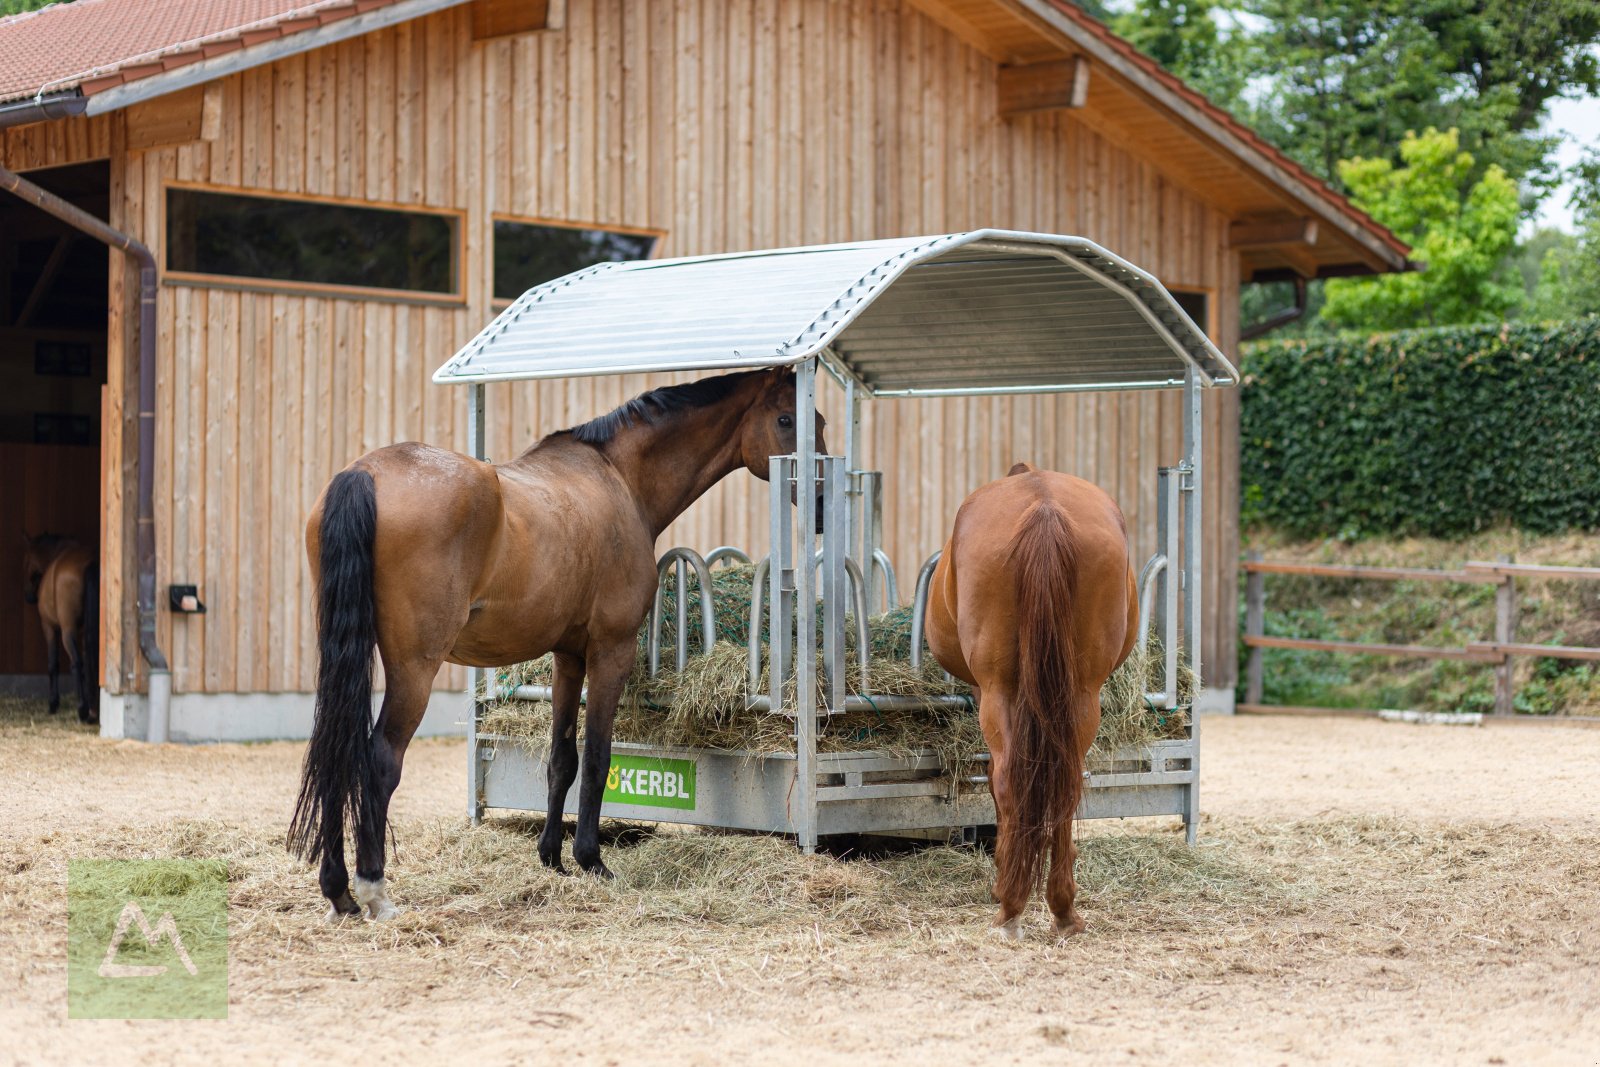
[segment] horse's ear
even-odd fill
[[[1019,461],[1013,465],[1007,473],[1007,477],[1030,473],[1036,469],[1026,461]]]

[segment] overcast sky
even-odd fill
[[[1565,169],[1578,161],[1587,147],[1600,145],[1600,98],[1589,97],[1575,100],[1559,99],[1552,102],[1545,126],[1546,131],[1562,135],[1563,141],[1556,157],[1560,166]],[[1570,232],[1574,225],[1569,203],[1570,186],[1563,185],[1544,201],[1533,225],[1540,227],[1556,227]]]

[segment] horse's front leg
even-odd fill
[[[581,658],[556,652],[555,656],[552,701],[553,710],[550,757],[547,782],[547,821],[539,839],[538,851],[542,864],[560,873],[566,873],[561,860],[561,850],[564,834],[564,813],[567,794],[577,775],[579,762],[575,734],[585,666]]]
[[[611,762],[612,733],[617,704],[635,661],[635,637],[630,633],[626,638],[598,650],[592,646],[587,658],[589,683],[585,722],[585,736],[577,824],[572,857],[585,872],[610,879],[612,873],[601,860],[598,831],[601,803]]]

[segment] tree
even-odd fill
[[[1577,236],[1551,231],[1541,231],[1528,242],[1528,252],[1538,252],[1536,275],[1531,284],[1525,317],[1537,320],[1569,319],[1600,312],[1600,150],[1591,149],[1587,157],[1574,168],[1575,188],[1570,200],[1579,229]]]
[[[1135,0],[1133,7],[1109,20],[1113,29],[1145,54],[1219,105],[1242,117],[1250,111],[1244,97],[1253,70],[1260,64],[1248,35],[1239,29],[1224,33],[1218,20],[1232,13],[1231,7],[1208,0]]]
[[[0,0],[0,18],[12,15],[39,9],[58,2],[70,2],[70,0]]]
[[[1421,135],[1407,134],[1400,143],[1401,167],[1383,158],[1350,160],[1339,164],[1340,176],[1350,189],[1354,203],[1413,246],[1413,256],[1425,269],[1405,274],[1328,281],[1321,318],[1331,325],[1378,330],[1497,321],[1519,302],[1520,286],[1505,280],[1507,257],[1515,242],[1519,208],[1517,186],[1496,163],[1474,181],[1475,160],[1460,148],[1458,131],[1427,130]]]

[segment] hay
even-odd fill
[[[645,626],[641,628],[635,667],[619,703],[613,735],[616,740],[649,745],[763,753],[793,751],[793,721],[788,715],[749,710],[747,632],[754,567],[720,567],[711,574],[716,640],[709,652],[702,651],[698,579],[690,574],[687,614],[690,653],[682,670],[671,668],[675,643],[675,582],[666,585],[661,643],[663,666],[655,679],[648,677]],[[832,716],[819,726],[819,752],[873,750],[901,756],[931,749],[948,766],[957,766],[985,748],[969,686],[948,678],[930,654],[916,670],[909,665],[912,608],[902,607],[868,620],[870,696],[957,696],[970,698],[962,705],[913,709],[873,708]],[[1150,708],[1144,694],[1161,686],[1162,655],[1154,642],[1145,651],[1135,650],[1101,690],[1102,720],[1092,757],[1145,746],[1155,740],[1185,736],[1196,680],[1185,664],[1180,667],[1178,712]],[[514,700],[503,696],[519,685],[550,685],[553,663],[548,656],[496,671],[480,729],[542,752],[548,745],[552,712],[549,703]],[[853,694],[860,688],[854,620],[846,616],[847,687]],[[786,707],[796,706],[795,680],[791,677],[783,700]],[[767,693],[770,681],[764,666],[757,694]]]

